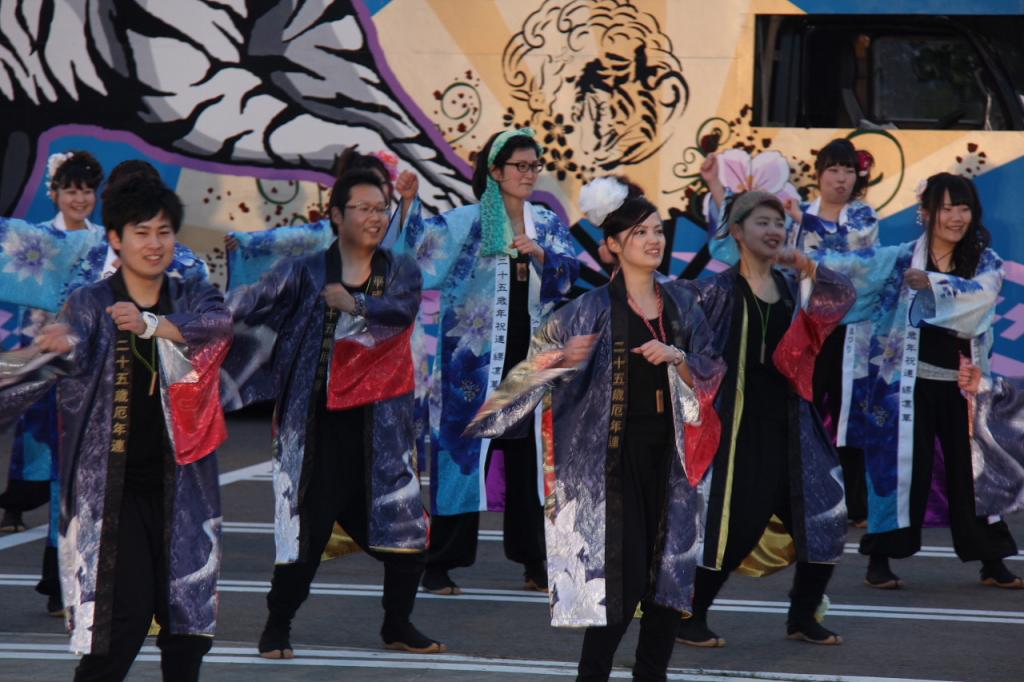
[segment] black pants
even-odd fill
[[[585,633],[578,670],[578,680],[589,682],[608,679],[616,650],[632,619],[638,603],[643,603],[643,614],[633,673],[634,679],[658,681],[664,680],[673,648],[676,628],[680,616],[679,612],[658,605],[647,599],[660,548],[656,546],[665,511],[669,458],[674,455],[672,432],[661,427],[629,422],[627,426],[622,454],[623,508],[622,594],[623,612],[617,621],[605,627],[588,627]]]
[[[790,493],[790,467],[788,455],[788,426],[784,420],[757,418],[755,406],[744,413],[737,440],[726,544],[721,570],[698,568],[695,580],[694,617],[704,617],[731,572],[736,569],[758,544],[772,516],[776,514],[790,533],[793,523]],[[833,565],[798,561],[790,594],[790,620],[811,617],[821,600],[834,569]]]
[[[368,541],[368,516],[369,498],[366,486],[364,412],[361,408],[338,412],[320,412],[316,427],[315,460],[301,509],[302,521],[308,528],[308,550],[302,562],[275,565],[271,588],[267,598],[270,620],[279,623],[289,623],[306,598],[336,520],[368,555],[384,563],[383,604],[386,622],[405,623],[410,618],[424,565],[423,553],[405,553],[383,552],[370,549]]]
[[[814,404],[822,418],[829,417],[834,428],[837,428],[842,404],[842,370],[847,326],[838,326],[826,340],[816,360],[813,377]],[[852,521],[861,521],[867,518],[867,490],[864,452],[858,448],[845,446],[837,448],[840,463],[842,467],[848,516]]]
[[[59,570],[57,552],[57,548],[47,545],[44,549],[41,578],[35,588],[37,592],[46,596],[57,596],[61,594],[59,575]]]
[[[198,680],[202,659],[212,646],[212,637],[193,635],[174,635],[169,632],[168,607],[168,558],[165,553],[163,495],[138,495],[126,490],[123,497],[119,518],[111,635],[109,653],[104,655],[85,654],[77,667],[74,678],[76,682],[121,680],[125,678],[146,637],[154,614],[162,628],[156,642],[161,652],[162,679],[175,682]]]
[[[989,524],[986,518],[976,516],[968,422],[967,404],[955,382],[918,379],[915,386],[914,442],[910,504],[910,526],[888,532],[863,535],[860,545],[861,554],[900,558],[909,557],[921,549],[921,533],[931,485],[935,451],[934,444],[937,436],[943,450],[951,532],[955,551],[962,561],[998,559],[1017,554],[1017,546],[1005,522]]]
[[[522,438],[493,440],[490,450],[503,449],[506,482],[505,509],[503,517],[503,541],[506,558],[534,570],[542,566],[546,556],[543,521],[543,507],[537,494],[537,456],[531,418],[528,436]],[[479,512],[471,512],[448,516],[432,516],[431,543],[427,559],[427,567],[446,570],[470,566],[475,562],[479,528]]]

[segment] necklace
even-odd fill
[[[941,268],[941,263],[949,258],[950,265],[952,261],[952,255],[955,249],[950,249],[948,252],[938,257],[932,249],[930,252],[932,260],[936,267]]]
[[[636,315],[640,318],[651,334],[654,339],[664,344],[667,344],[667,336],[664,326],[664,318],[663,314],[664,308],[663,299],[659,288],[656,286],[655,291],[658,315],[657,314],[658,326],[658,330],[651,324],[646,315],[627,290],[627,301],[630,307]],[[659,388],[655,390],[655,407],[657,414],[663,414],[665,411],[665,398],[663,390]],[[660,336],[658,332],[660,329]]]
[[[130,346],[132,353],[149,371],[151,375],[151,379],[148,394],[150,396],[154,395],[156,387],[158,374],[157,372],[156,351],[156,343],[154,339],[151,345],[151,357],[149,362],[138,352],[136,345],[136,335],[132,334],[130,338]]]
[[[658,321],[660,336],[647,318],[646,315],[627,290],[627,301],[631,309],[638,315],[650,332],[653,338],[662,343],[667,343],[667,335],[664,328],[663,309],[664,309],[662,296],[660,291],[656,286],[655,290],[657,305]]]
[[[765,365],[766,351],[766,345],[767,325],[770,318],[771,308],[772,304],[766,303],[766,310],[763,312],[757,295],[752,295],[755,306],[758,312],[761,323],[761,337],[760,360],[761,365]]]

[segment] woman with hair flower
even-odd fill
[[[712,332],[687,288],[660,285],[654,276],[667,244],[657,209],[636,186],[611,177],[589,183],[580,194],[581,210],[603,231],[604,241],[620,266],[608,284],[588,292],[552,314],[534,334],[527,360],[514,367],[480,410],[466,432],[475,437],[508,437],[541,405],[546,499],[544,511],[553,626],[585,628],[577,680],[608,680],[617,647],[640,603],[644,606],[633,676],[636,680],[664,680],[680,612],[689,611],[699,532],[700,500],[695,486],[704,474],[718,440],[719,423],[711,404],[724,368],[707,354]]]

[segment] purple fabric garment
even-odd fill
[[[923,525],[924,528],[942,528],[949,527],[949,505],[946,484],[946,472],[944,462],[944,454],[939,440],[936,436],[935,443],[935,448],[930,489]]]
[[[56,382],[60,417],[60,509],[59,544],[63,599],[69,610],[72,652],[104,654],[109,650],[112,602],[117,558],[116,534],[124,472],[123,461],[111,456],[115,387],[115,346],[119,332],[105,310],[117,300],[109,279],[74,290],[59,320],[69,325],[78,339],[72,359],[58,358],[0,391],[0,429]],[[173,510],[167,544],[169,620],[164,627],[173,634],[214,635],[217,612],[217,579],[219,574],[221,522],[217,460],[213,454],[191,464],[174,466],[172,478],[165,481],[165,492]],[[168,315],[184,336],[190,353],[202,352],[207,345],[221,343],[231,334],[230,318],[220,293],[206,281],[168,279],[167,284],[172,313]],[[166,385],[160,388],[165,414],[172,414]]]
[[[338,259],[335,246],[301,258],[285,259],[254,283],[230,291],[227,301],[236,325],[235,341],[222,369],[222,398],[225,409],[231,411],[257,401],[276,400],[274,427],[275,527],[276,564],[302,561],[307,548],[300,546],[300,526],[307,522],[305,508],[299,503],[302,476],[314,459],[306,456],[307,430],[315,378],[322,342],[326,306],[321,293],[327,280],[327,258]],[[371,470],[367,488],[369,512],[367,535],[370,546],[385,551],[425,551],[427,540],[427,522],[414,463],[413,390],[367,407],[371,421]],[[421,295],[421,275],[413,259],[379,249],[374,257],[374,269],[380,265],[386,273],[383,296],[365,296],[365,330],[349,317],[349,336],[384,341],[405,330],[414,322]]]
[[[506,487],[505,468],[505,452],[500,449],[493,449],[486,473],[486,480],[487,510],[494,512],[503,512],[505,508]]]

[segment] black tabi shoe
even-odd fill
[[[26,526],[23,520],[21,512],[15,511],[5,510],[0,521],[0,532],[20,532],[26,530]]]
[[[444,653],[447,649],[446,645],[430,638],[421,633],[410,621],[400,624],[394,624],[386,622],[382,627],[380,632],[385,648],[394,650],[405,651],[411,653],[425,654]]]
[[[268,659],[294,659],[294,651],[290,642],[290,623],[279,623],[268,620],[258,643],[259,656]]]
[[[46,609],[49,616],[62,617],[65,615],[65,610],[63,604],[61,594],[48,596]]]
[[[726,643],[725,639],[720,637],[707,626],[706,616],[692,616],[681,620],[677,627],[676,642],[690,646],[704,648],[717,648],[724,647]]]
[[[866,573],[865,584],[876,589],[886,589],[891,590],[903,587],[903,581],[895,574],[890,570],[888,558],[877,559],[873,557],[869,561],[869,565]]]
[[[787,621],[787,639],[797,640],[820,645],[837,645],[842,644],[843,640],[838,634],[829,630],[816,621],[812,615],[797,621]]]
[[[450,596],[462,595],[462,591],[449,576],[447,570],[443,569],[435,569],[427,568],[424,572],[422,577],[421,584],[424,590],[432,594]]]
[[[542,562],[538,565],[531,565],[525,566],[524,577],[524,589],[526,590],[547,593],[549,590],[547,573],[546,568]]]
[[[1007,589],[1020,589],[1024,588],[1024,580],[1010,572],[1002,560],[994,560],[990,561],[984,561],[980,573],[980,582],[984,585],[997,587]]]

